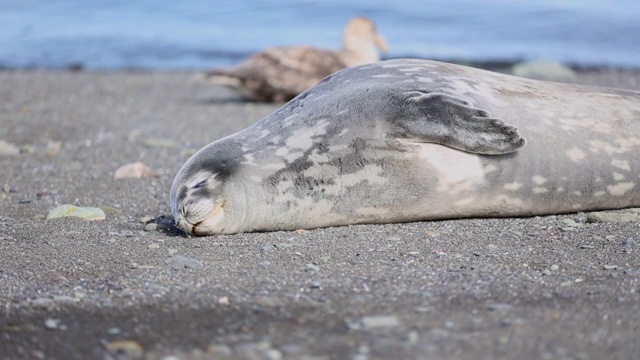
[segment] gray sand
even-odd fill
[[[112,73],[0,71],[0,139],[23,148],[23,154],[0,159],[0,338],[0,359],[88,359],[140,357],[151,359],[247,358],[252,359],[632,359],[640,354],[640,250],[639,223],[586,223],[586,214],[512,219],[482,219],[331,228],[308,231],[265,233],[189,238],[174,232],[145,231],[140,219],[168,214],[168,194],[174,173],[194,150],[222,136],[233,133],[276,109],[277,105],[243,103],[233,92],[197,80],[195,73]],[[65,203],[106,208],[107,221],[90,222],[74,218],[43,220],[50,209]],[[605,71],[580,74],[579,82],[640,89],[640,72]],[[113,173],[119,166],[139,160],[152,168],[157,176],[140,179],[114,180]],[[44,154],[52,141],[63,143],[58,154]]]

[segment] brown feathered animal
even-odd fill
[[[339,50],[323,49],[305,46],[289,46],[270,48],[253,55],[240,64],[229,69],[216,69],[207,73],[207,78],[216,83],[237,89],[246,97],[252,100],[277,102],[288,101],[310,87],[316,84],[325,77],[339,70],[352,66],[375,62],[380,60],[379,50],[386,52],[388,48],[386,41],[376,30],[376,26],[373,21],[365,17],[355,17],[345,27],[343,35],[343,48]]]

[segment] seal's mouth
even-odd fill
[[[176,219],[176,226],[189,234],[196,235],[209,235],[214,232],[213,228],[221,221],[226,203],[227,202],[223,200],[211,211],[208,214],[194,218],[190,214],[189,209],[185,206],[181,206],[178,217]],[[195,212],[196,214],[200,214],[200,212]]]

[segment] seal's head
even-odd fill
[[[199,235],[206,235],[238,232],[243,219],[237,217],[242,212],[244,204],[243,200],[245,193],[234,185],[239,182],[231,180],[239,165],[233,158],[233,147],[217,144],[215,142],[195,153],[182,167],[178,172],[173,182],[170,194],[170,206],[177,226],[188,234]]]
[[[222,195],[222,183],[216,179],[218,174],[202,171],[183,181],[174,181],[170,196],[171,209],[176,222],[176,226],[189,234],[200,235],[210,234],[224,220],[225,214],[224,208],[226,202]]]

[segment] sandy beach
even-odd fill
[[[0,139],[19,150],[20,154],[0,156],[0,359],[6,359],[431,359],[632,359],[640,353],[640,226],[638,222],[588,223],[586,214],[507,219],[480,219],[340,227],[305,231],[262,233],[192,238],[175,231],[158,231],[143,222],[169,214],[168,195],[174,174],[194,151],[218,138],[240,130],[275,110],[281,105],[246,103],[232,91],[200,81],[196,72],[128,72],[4,71],[0,71]],[[640,90],[640,71],[596,70],[580,73],[575,82]],[[76,218],[44,219],[50,210],[62,204],[99,207],[107,213],[105,221],[88,221]],[[138,179],[114,179],[114,172],[119,166],[139,161],[150,167],[155,175]]]

